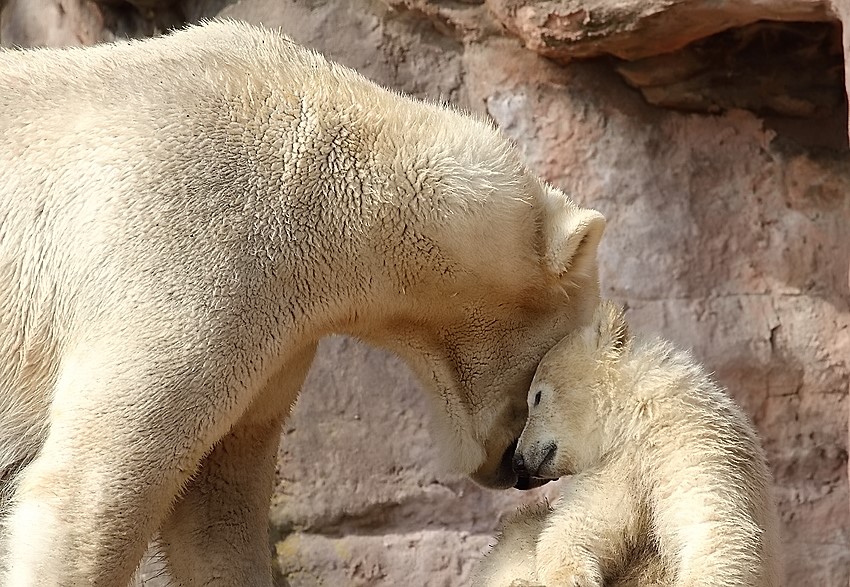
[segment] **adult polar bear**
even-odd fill
[[[524,425],[526,390],[540,357],[567,332],[588,321],[598,300],[596,250],[605,220],[532,176],[509,145],[491,126],[445,109],[397,96],[269,31],[229,22],[213,22],[153,40],[84,49],[0,52],[0,472],[11,493],[5,530],[5,586],[126,585],[150,538],[159,531],[171,571],[179,585],[271,585],[266,518],[279,433],[323,334],[349,333],[396,351],[420,374],[436,406],[437,433],[456,469],[491,487],[513,486],[512,445]],[[10,471],[26,464],[10,485]]]

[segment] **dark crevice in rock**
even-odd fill
[[[692,112],[717,114],[734,109],[749,110],[764,118],[768,126],[779,133],[792,136],[803,144],[838,147],[847,146],[847,104],[844,86],[844,67],[840,25],[830,22],[794,22],[761,21],[753,24],[728,30],[695,42],[678,51],[631,61],[617,61],[616,69],[631,86],[639,90],[648,103],[661,107]]]
[[[741,27],[762,20],[816,22],[836,19],[826,2],[790,0],[764,2],[746,0],[737,2],[706,0],[544,0],[537,2],[522,0],[488,0],[488,5],[496,18],[510,31],[519,37],[527,47],[543,55],[564,62],[574,59],[610,55],[625,59],[634,60],[678,50],[693,42],[733,27]]]
[[[494,529],[494,518],[477,516],[474,512],[462,512],[452,507],[445,508],[445,503],[453,503],[449,496],[457,492],[449,486],[435,483],[436,493],[402,498],[396,501],[378,501],[353,511],[336,511],[333,515],[317,516],[310,519],[301,519],[297,521],[273,514],[273,542],[284,539],[287,535],[298,532],[320,535],[333,538],[348,536],[378,536],[390,533],[407,534],[430,530],[452,530],[490,535]]]
[[[185,6],[192,1],[179,2],[171,0],[3,0],[0,6],[0,45],[7,47],[90,45],[125,38],[140,38],[155,35],[183,25],[187,22]]]
[[[150,36],[181,26],[187,22],[180,6],[176,4],[164,3],[159,4],[140,2],[127,2],[120,0],[97,0],[103,14],[104,28],[110,31],[116,38],[136,38]]]

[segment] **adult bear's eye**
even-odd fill
[[[541,396],[542,392],[540,391],[538,391],[535,396],[533,405],[535,406],[539,405],[539,404],[541,400]]]

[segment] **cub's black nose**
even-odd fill
[[[528,476],[528,471],[523,457],[521,453],[515,453],[513,460],[513,469],[516,474],[522,476]]]

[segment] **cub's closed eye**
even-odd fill
[[[542,392],[540,391],[538,391],[535,396],[533,405],[536,406],[540,404]]]

